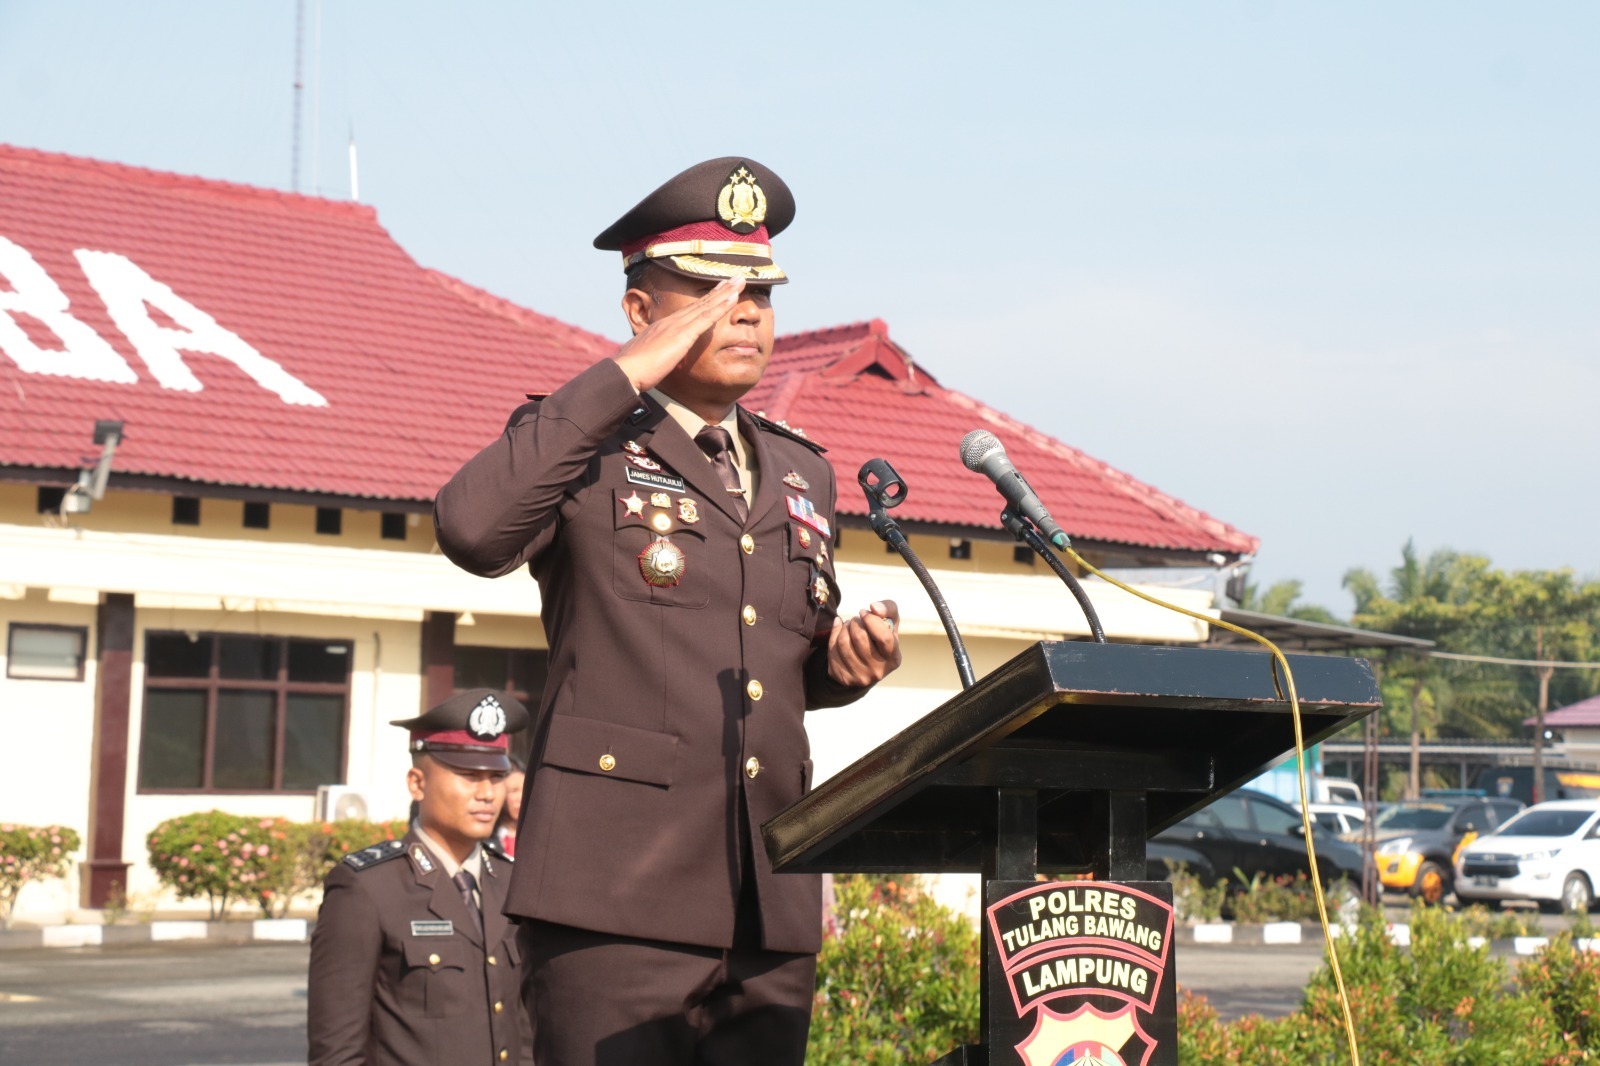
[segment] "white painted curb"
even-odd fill
[[[150,935],[152,941],[170,941],[192,939],[206,939],[208,922],[202,921],[155,921],[150,924]]]
[[[1273,922],[1262,924],[1262,939],[1264,944],[1297,944],[1302,942],[1302,928],[1298,922]]]
[[[307,937],[307,923],[305,919],[259,919],[252,922],[252,939],[272,941],[304,941]]]
[[[42,928],[42,946],[67,948],[102,944],[102,926],[74,925],[64,925]]]
[[[1513,941],[1513,950],[1517,955],[1530,956],[1535,955],[1544,950],[1549,942],[1548,938],[1542,937],[1515,937]]]
[[[1193,926],[1193,943],[1230,944],[1233,940],[1233,926],[1228,923],[1201,923]]]

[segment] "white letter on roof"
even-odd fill
[[[138,379],[133,369],[98,333],[69,313],[69,298],[25,249],[0,235],[0,277],[10,288],[0,287],[0,349],[25,372],[120,383],[136,383]],[[52,331],[62,342],[61,350],[40,349],[13,317],[15,313],[26,314]]]
[[[186,391],[200,391],[203,386],[184,361],[180,351],[207,353],[224,358],[288,403],[324,407],[328,401],[236,335],[219,325],[210,315],[192,305],[127,258],[117,254],[79,249],[74,254],[117,326],[128,338],[162,387]],[[146,304],[162,312],[184,328],[179,331],[159,325],[150,317]]]

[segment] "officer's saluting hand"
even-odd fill
[[[413,764],[405,780],[419,813],[404,839],[376,844],[346,857],[329,874],[312,942],[308,994],[309,1066],[431,1066],[444,1062],[469,1066],[531,1063],[531,1034],[521,1002],[515,928],[501,912],[510,879],[511,863],[491,840],[505,797],[509,734],[527,726],[527,710],[509,694],[483,689],[460,693],[418,717],[391,723],[409,730]]]

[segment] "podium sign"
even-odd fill
[[[990,881],[986,886],[985,922],[989,1013],[985,1040],[994,1061],[1036,1066],[1076,1063],[1099,1066],[1177,1066],[1176,984],[1171,943],[1173,928],[1172,885],[1168,882],[1072,882]],[[1017,1059],[1007,1058],[1006,1048],[1014,1049]]]
[[[981,872],[985,885],[980,1029],[987,1043],[956,1050],[943,1064],[1166,1066],[1176,1062],[1170,883],[1147,881],[1146,839],[1274,765],[1295,746],[1290,706],[1273,658],[1262,652],[1069,642],[1037,643],[831,778],[761,828],[768,856],[776,872]],[[1340,731],[1382,705],[1377,684],[1365,660],[1327,656],[1291,655],[1307,747]],[[1095,882],[1036,882],[1038,872],[1091,874]],[[1071,1042],[1050,1057],[1046,1049],[1082,1035],[1082,1055]],[[1114,1035],[1126,1031],[1125,1052],[1112,1047]]]

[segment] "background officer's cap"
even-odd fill
[[[469,770],[510,771],[509,734],[526,728],[529,718],[527,710],[517,699],[502,691],[481,688],[463,692],[453,696],[419,716],[389,723],[410,730],[409,750],[415,754],[425,753],[454,768]]]
[[[796,207],[788,186],[772,171],[749,158],[730,156],[699,163],[667,181],[594,239],[594,248],[621,252],[625,270],[646,259],[672,272],[693,278],[719,280],[737,275],[757,284],[781,284],[789,279],[773,261],[769,240],[792,223]]]

